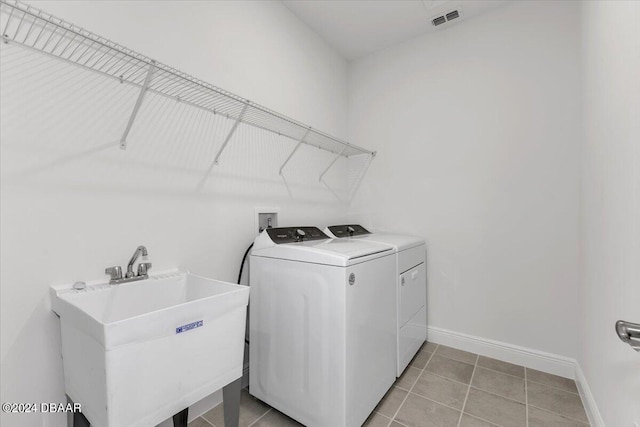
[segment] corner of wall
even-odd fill
[[[605,427],[605,425],[598,408],[594,397],[589,386],[586,378],[582,370],[578,361],[575,362],[575,379],[578,389],[581,398],[591,427]]]

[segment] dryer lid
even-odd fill
[[[422,245],[425,245],[425,239],[421,237],[417,236],[399,234],[395,234],[383,232],[370,232],[359,225],[353,224],[351,225],[346,225],[330,226],[325,229],[325,233],[331,237],[342,238],[348,238],[348,240],[360,240],[368,242],[373,242],[392,246],[397,251],[401,251]],[[355,230],[354,234],[349,232],[348,226]]]

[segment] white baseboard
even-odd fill
[[[575,380],[590,423],[592,427],[605,427],[604,423],[585,377],[579,365],[575,359],[523,347],[489,339],[469,335],[435,327],[429,327],[427,333],[429,342],[440,344],[523,366]]]
[[[502,342],[469,335],[435,327],[428,327],[428,341],[456,348],[489,357],[534,369],[568,378],[575,379],[576,367],[575,359],[544,352]]]
[[[605,427],[605,425],[589,386],[580,365],[576,362],[576,372],[575,379],[578,389],[580,395],[591,426],[592,427]]]

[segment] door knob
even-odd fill
[[[636,351],[640,352],[640,324],[636,324],[629,322],[618,320],[615,325],[616,332],[622,341],[629,344]]]

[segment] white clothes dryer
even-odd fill
[[[363,241],[383,244],[391,246],[396,256],[396,274],[393,283],[396,290],[397,314],[396,334],[397,340],[397,373],[398,378],[406,368],[426,339],[427,335],[426,251],[425,240],[421,237],[397,234],[372,232],[357,224],[329,226],[325,229],[325,233],[331,237],[341,238],[352,241]]]

